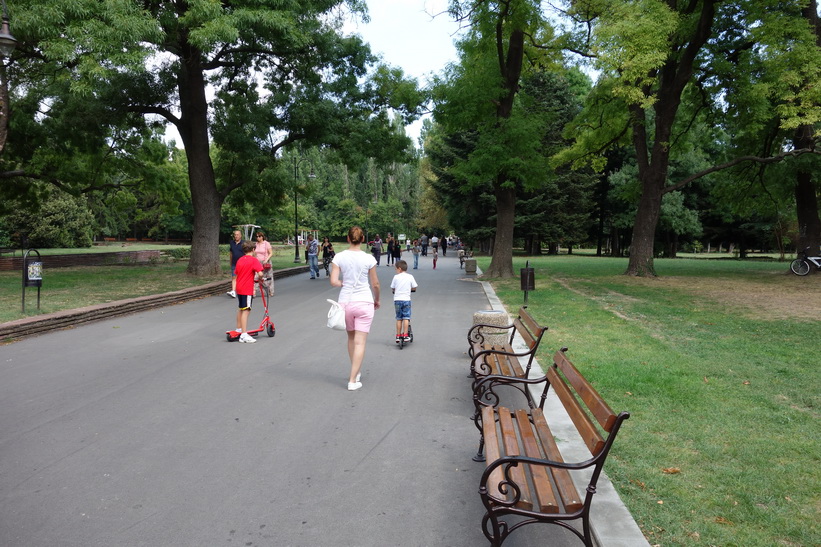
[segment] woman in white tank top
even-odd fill
[[[341,287],[338,302],[345,308],[349,358],[351,362],[348,390],[354,391],[361,388],[361,366],[364,358],[366,342],[375,311],[380,307],[380,286],[375,267],[377,265],[374,257],[360,248],[365,238],[364,233],[360,227],[354,226],[348,232],[349,249],[336,254],[332,260],[330,282],[333,287]]]

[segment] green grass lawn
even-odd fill
[[[814,346],[821,338],[821,275],[799,278],[788,273],[786,262],[755,261],[656,260],[658,279],[640,279],[623,276],[627,259],[563,256],[530,259],[536,270],[536,291],[529,294],[529,309],[549,329],[539,359],[547,364],[553,351],[567,345],[570,357],[617,411],[628,410],[632,415],[620,433],[605,469],[652,545],[804,546],[821,545],[821,465],[821,411],[821,360]],[[524,302],[517,279],[493,283],[511,312]],[[516,259],[514,272],[525,266],[525,259]],[[481,258],[478,265],[486,267],[490,259]]]

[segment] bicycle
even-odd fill
[[[808,253],[810,246],[798,252],[798,257],[790,263],[790,269],[795,275],[802,276],[808,275],[814,266],[816,270],[821,270],[821,256],[809,256]]]

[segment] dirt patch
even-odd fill
[[[660,288],[686,292],[698,298],[708,300],[729,308],[748,317],[771,320],[787,319],[798,320],[819,320],[821,307],[821,274],[812,274],[802,278],[788,273],[779,273],[754,279],[740,277],[736,278],[700,278],[667,276],[656,278],[632,278],[633,283]]]

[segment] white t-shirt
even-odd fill
[[[338,298],[338,303],[353,302],[374,302],[373,296],[369,282],[369,270],[376,266],[376,260],[372,255],[363,251],[348,250],[337,253],[331,262],[339,267],[343,285]]]
[[[391,288],[394,289],[394,301],[411,301],[411,289],[418,287],[417,283],[412,275],[406,272],[402,272],[402,273],[395,275],[391,283]]]

